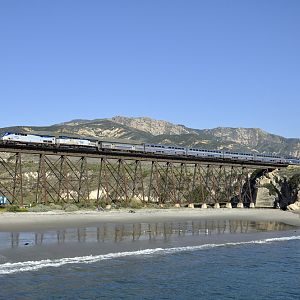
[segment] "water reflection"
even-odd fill
[[[278,222],[265,222],[243,221],[229,220],[223,221],[204,220],[200,221],[177,222],[155,223],[121,224],[102,224],[97,227],[75,228],[71,228],[54,231],[38,232],[22,232],[0,233],[0,249],[22,247],[33,245],[54,244],[62,244],[72,242],[82,243],[91,242],[113,242],[118,243],[123,241],[154,240],[162,240],[167,241],[176,236],[195,236],[220,234],[235,233],[248,233],[262,231],[277,231],[291,229],[291,226]]]

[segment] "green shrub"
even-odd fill
[[[46,212],[50,211],[50,207],[42,204],[37,204],[37,205],[32,207],[27,210],[30,212]]]
[[[74,204],[69,204],[65,206],[64,209],[66,212],[70,212],[77,211],[80,209]]]
[[[9,212],[18,212],[19,208],[18,206],[14,205],[9,205],[8,207],[7,205],[6,211]]]
[[[51,203],[49,206],[51,210],[61,210],[64,208],[62,206],[57,204]]]
[[[28,212],[28,208],[18,208],[18,212]]]
[[[143,207],[144,206],[141,200],[137,198],[132,198],[129,203],[129,207],[134,209],[138,209]]]
[[[8,212],[28,212],[28,209],[26,208],[20,208],[19,206],[15,205],[10,205],[8,206],[4,209]]]

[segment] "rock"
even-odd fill
[[[291,204],[287,206],[287,209],[292,211],[299,210],[300,210],[300,207],[294,203],[295,204]]]
[[[177,203],[173,206],[176,208],[180,208],[180,205],[181,204]]]
[[[205,203],[204,202],[201,206],[202,209],[207,209],[207,204]]]
[[[296,201],[294,204],[298,206],[300,209],[300,201]]]
[[[108,210],[110,210],[112,207],[110,204],[108,205],[106,205],[105,209]]]
[[[252,201],[250,204],[250,208],[255,208],[255,205]]]
[[[192,203],[191,202],[188,206],[188,208],[194,208],[194,204]]]
[[[300,201],[300,189],[297,194],[297,201]]]
[[[173,135],[177,135],[190,133],[190,130],[182,125],[177,125],[161,120],[156,120],[146,117],[128,118],[130,117],[128,117],[117,116],[112,118],[112,121],[122,125],[128,126],[135,129],[141,130],[145,132],[149,133],[155,136],[164,134],[168,135],[172,134]]]
[[[214,209],[219,209],[220,208],[220,204],[219,203],[215,203],[214,205]]]
[[[259,179],[258,184],[261,186],[263,186],[271,183],[271,180],[269,178],[263,177]]]
[[[276,199],[276,196],[274,195],[270,195],[270,193],[268,189],[264,187],[260,187],[257,189],[256,202],[256,206],[257,208],[262,207],[267,207],[271,208],[274,207],[274,203]]]

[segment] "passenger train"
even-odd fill
[[[34,145],[45,145],[55,147],[59,147],[63,149],[92,149],[98,151],[110,150],[111,151],[120,151],[135,152],[159,154],[168,155],[198,157],[217,159],[227,159],[245,161],[255,161],[272,163],[293,164],[300,165],[300,158],[286,157],[264,154],[257,154],[238,152],[202,149],[193,147],[192,148],[179,146],[151,144],[136,144],[117,142],[104,141],[90,138],[81,138],[65,136],[59,136],[59,137],[44,135],[19,133],[6,132],[0,135],[0,142],[4,144],[11,143],[11,144]]]

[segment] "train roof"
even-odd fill
[[[136,145],[143,144],[143,142],[141,141],[132,140],[124,139],[119,139],[111,138],[103,136],[96,137],[94,136],[87,136],[76,134],[69,134],[65,132],[61,132],[41,131],[30,131],[30,132],[18,130],[13,130],[15,131],[3,131],[2,130],[1,135],[7,133],[16,134],[26,134],[37,135],[47,137],[51,137],[60,138],[58,137],[71,138],[81,139],[96,140],[109,142],[124,143],[128,143]]]

